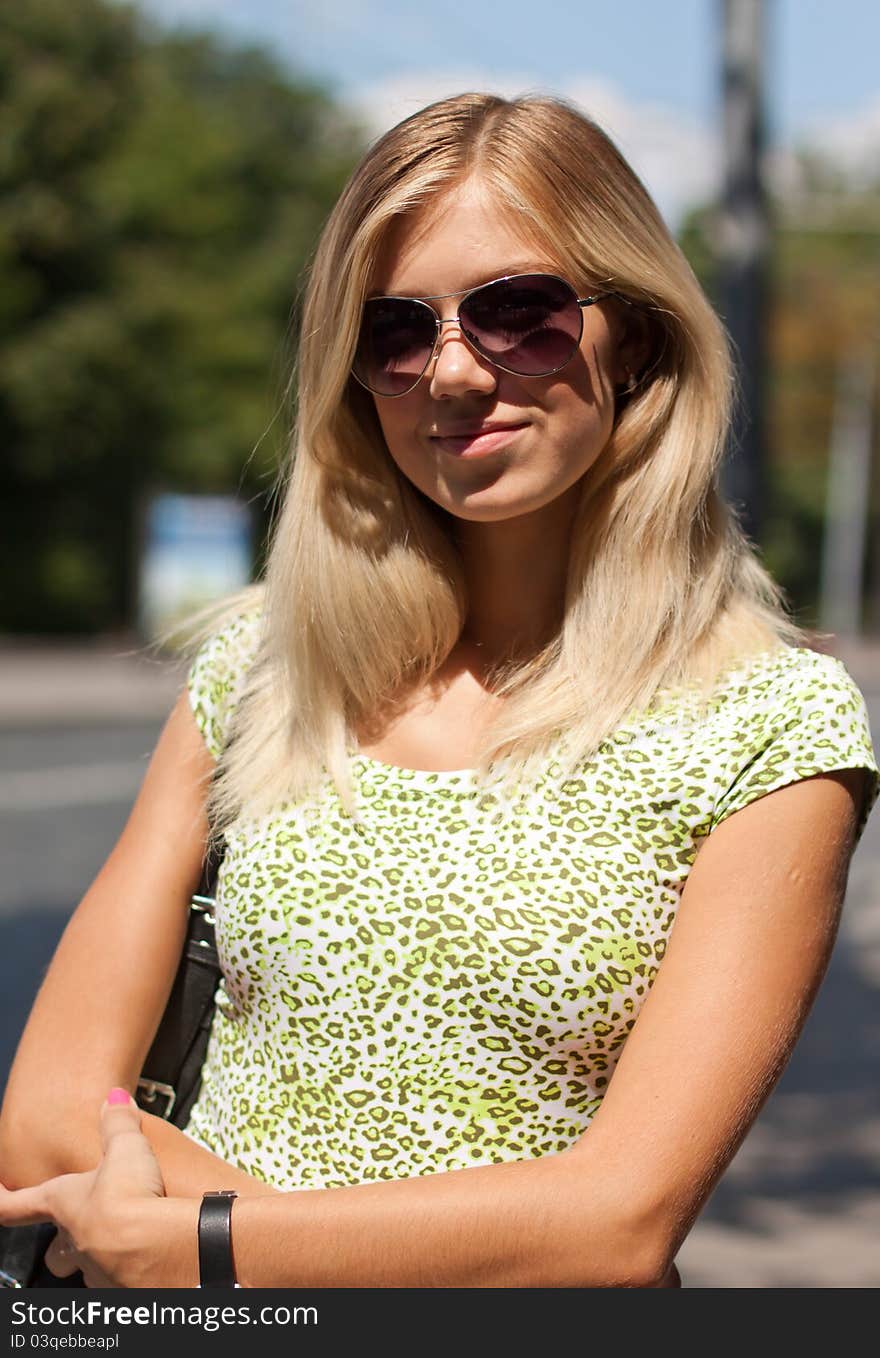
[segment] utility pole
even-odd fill
[[[735,507],[746,533],[760,544],[766,500],[764,390],[766,359],[767,262],[769,246],[768,208],[760,169],[765,139],[763,91],[764,0],[721,0],[723,23],[723,191],[718,223],[718,291],[720,310],[732,340],[741,391],[721,478],[722,492]]]
[[[863,574],[870,502],[870,481],[873,432],[874,378],[876,361],[874,348],[866,348],[862,354],[847,354],[840,365],[829,459],[824,541],[823,545],[819,623],[821,630],[849,637],[859,637],[862,627]]]

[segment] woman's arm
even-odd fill
[[[251,1286],[599,1286],[661,1279],[785,1067],[826,970],[837,930],[865,777],[860,769],[806,779],[773,792],[731,815],[704,843],[689,876],[664,960],[592,1125],[571,1151],[532,1162],[519,1162],[389,1183],[279,1196],[265,1201],[237,1202],[232,1217],[241,1282]],[[184,1255],[192,1251],[192,1221],[180,1229]]]
[[[598,1115],[575,1147],[559,1155],[391,1182],[239,1200],[233,1210],[233,1245],[240,1282],[249,1287],[570,1287],[675,1285],[670,1263],[785,1066],[825,971],[837,929],[865,775],[849,771],[814,777],[776,791],[730,816],[702,847],[682,897],[666,957],[621,1057]],[[191,1286],[197,1281],[196,1202],[142,1196],[104,1198],[101,1210],[70,1206],[71,1228],[101,1267],[128,1286]],[[36,1196],[2,1204],[4,1216],[35,1209]],[[48,1185],[43,1196],[57,1200],[62,1190]]]
[[[122,835],[66,927],[23,1034],[9,1080],[0,1118],[0,1175],[7,1184],[27,1185],[56,1174],[93,1168],[101,1155],[94,1111],[111,1085],[133,1089],[161,1016],[179,962],[189,899],[199,880],[207,832],[204,797],[213,766],[184,691],[169,716]],[[272,1191],[240,1170],[227,1168],[218,1158],[160,1119],[146,1116],[143,1129],[156,1150],[169,1193],[197,1196],[223,1178],[242,1193]],[[47,1098],[57,1114],[50,1121],[44,1117]]]

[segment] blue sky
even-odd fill
[[[468,87],[496,88],[507,95],[535,88],[573,97],[611,133],[642,174],[670,218],[711,191],[717,174],[718,85],[721,0],[625,0],[618,5],[592,0],[508,0],[498,9],[463,0],[427,5],[404,0],[145,0],[141,7],[169,22],[208,26],[264,42],[291,64],[323,78],[381,129],[433,98]],[[844,162],[880,164],[880,2],[876,0],[765,0],[767,117],[771,141],[781,150],[806,140],[823,146]]]

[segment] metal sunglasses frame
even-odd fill
[[[436,354],[442,333],[442,325],[457,323],[464,341],[477,356],[501,370],[516,376],[546,377],[560,371],[570,363],[578,349],[583,333],[583,309],[613,295],[626,303],[630,300],[611,290],[578,299],[576,290],[567,280],[556,274],[537,272],[529,272],[502,276],[470,289],[419,297],[403,296],[395,294],[382,295],[367,300],[372,301],[387,301],[398,300],[421,305],[433,315],[436,328],[435,338],[424,366],[412,384],[403,391],[392,393],[378,392],[364,381],[352,367],[352,374],[361,386],[375,395],[379,395],[386,399],[397,399],[413,391],[429,369]],[[527,374],[508,367],[486,354],[467,336],[460,319],[461,308],[473,296],[499,283],[512,282],[525,278],[540,278],[560,283],[570,291],[580,310],[580,327],[570,355],[563,363],[554,368],[534,374]],[[443,319],[430,302],[461,296],[458,316]]]

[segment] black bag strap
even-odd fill
[[[140,1108],[182,1127],[186,1124],[201,1083],[201,1071],[214,1014],[216,990],[222,974],[215,945],[214,916],[217,877],[225,852],[225,839],[211,838],[206,852],[200,882],[190,902],[187,930],[177,971],[167,1003],[138,1081],[135,1097]]]
[[[222,975],[215,944],[214,917],[217,878],[226,850],[226,839],[209,823],[200,881],[191,899],[186,934],[177,971],[162,1018],[142,1068],[135,1092],[135,1100],[143,1110],[166,1119],[181,1128],[185,1126],[201,1085],[201,1074],[214,1014],[217,987]],[[225,744],[211,774],[210,783],[215,786],[226,752],[235,738],[233,733]]]

